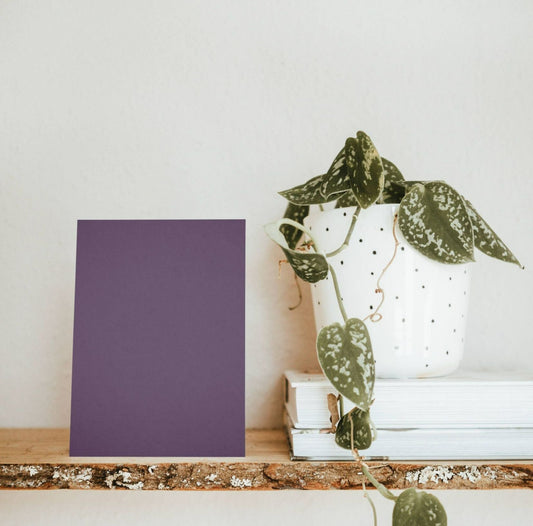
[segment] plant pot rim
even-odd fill
[[[316,209],[311,211],[311,212],[306,219],[315,216],[320,216],[322,217],[330,215],[343,214],[348,211],[351,213],[345,215],[350,215],[356,208],[356,206],[352,206],[350,207],[335,208],[327,210],[322,210]],[[386,208],[392,210],[399,207],[399,203],[375,203],[366,209],[362,209],[360,213],[365,213],[374,211],[378,211],[376,207]]]

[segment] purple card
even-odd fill
[[[70,449],[71,456],[244,456],[245,336],[245,220],[80,220],[78,224],[75,304]]]

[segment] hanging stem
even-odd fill
[[[379,312],[385,300],[385,293],[383,288],[381,287],[380,282],[383,276],[393,262],[397,254],[398,247],[400,243],[396,235],[396,227],[399,215],[395,214],[394,218],[392,231],[395,243],[394,250],[393,254],[390,260],[384,268],[381,273],[377,281],[375,292],[381,294],[381,298],[380,302],[375,311],[366,316],[362,321],[369,319],[373,322],[377,322],[381,320],[383,316]]]
[[[343,319],[345,323],[348,321],[348,317],[345,310],[341,296],[338,283],[336,274],[333,268],[329,263],[328,267],[331,274],[335,290],[337,300],[339,308],[341,312]]]
[[[330,253],[326,254],[326,257],[332,257],[338,254],[348,247],[357,219],[361,210],[359,205],[354,212],[348,232],[344,241],[342,245],[337,249]]]
[[[298,277],[295,272],[294,274],[294,278],[297,289],[298,295],[298,303],[292,307],[288,307],[289,310],[294,310],[300,306],[302,302],[303,297],[302,296],[302,292],[299,281],[298,282]]]
[[[363,461],[361,464],[362,470],[365,475],[372,484],[379,492],[382,496],[390,500],[396,501],[397,497],[393,494],[382,484],[377,481],[370,472],[368,467]]]
[[[350,414],[349,416],[351,433],[350,438],[352,453],[356,461],[360,463],[362,470],[364,474],[367,478],[378,491],[382,496],[390,500],[396,501],[397,497],[393,494],[383,485],[376,480],[374,476],[370,473],[369,468],[362,460],[357,450],[354,446],[353,435],[354,437],[354,424]]]
[[[367,492],[365,484],[363,480],[363,494],[364,496],[368,501],[371,507],[373,516],[373,526],[377,526],[377,514],[375,506],[368,492]]]

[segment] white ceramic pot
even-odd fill
[[[396,225],[395,231],[399,244],[394,260],[381,279],[380,286],[386,296],[379,312],[382,316],[380,321],[366,319],[376,362],[376,376],[383,378],[421,377],[443,376],[451,373],[459,366],[463,353],[470,280],[470,268],[468,264],[450,265],[437,262],[422,255],[408,244]],[[382,295],[376,292],[378,278],[393,256],[395,244],[393,233],[394,218],[399,206],[384,204],[361,210],[348,248],[329,259],[337,275],[344,306],[348,316],[363,319],[376,311]],[[343,208],[311,213],[304,222],[321,250],[328,253],[341,246],[349,229],[354,208]],[[343,322],[337,301],[332,279],[330,275],[324,280],[311,286],[317,332],[325,326],[335,322]]]

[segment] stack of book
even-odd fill
[[[359,452],[370,460],[504,460],[533,458],[533,374],[479,372],[475,373],[456,373],[448,377],[421,379],[377,379],[374,391],[375,401],[369,413],[377,429],[377,437],[369,449]],[[285,423],[293,459],[330,460],[353,460],[352,452],[337,446],[332,433],[327,398],[328,393],[338,394],[322,373],[286,371],[284,380],[285,388]],[[344,400],[344,412],[349,411],[354,405]]]

